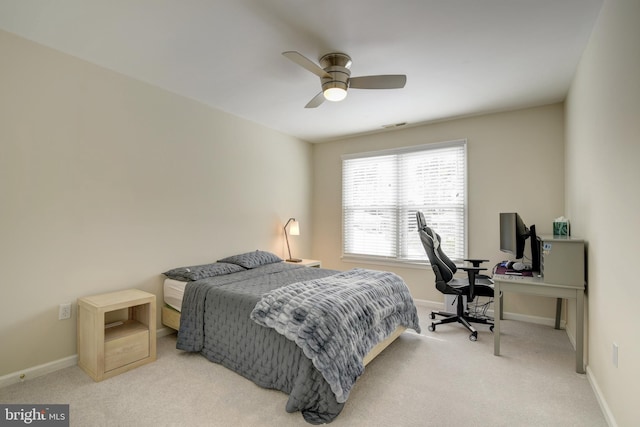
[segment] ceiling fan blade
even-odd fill
[[[331,75],[329,74],[318,65],[304,56],[298,52],[294,51],[287,51],[282,53],[286,57],[297,64],[320,77],[331,78]]]
[[[353,77],[349,79],[349,87],[359,89],[392,89],[403,88],[406,83],[406,75],[375,75],[371,76]]]
[[[315,108],[322,104],[324,101],[324,96],[323,92],[320,92],[305,105],[305,108]]]

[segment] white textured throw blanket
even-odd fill
[[[323,278],[291,284],[268,292],[255,306],[250,318],[261,325],[272,328],[297,344],[322,374],[334,393],[338,402],[345,402],[356,380],[364,371],[363,359],[372,348],[391,334],[398,326],[402,325],[420,332],[419,322],[415,305],[405,282],[394,273],[362,269],[354,269]]]

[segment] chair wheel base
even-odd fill
[[[470,331],[469,340],[474,342],[478,340],[478,332],[471,324],[471,322],[488,325],[491,332],[494,331],[493,319],[489,318],[476,318],[471,316],[463,315],[460,316],[452,313],[437,311],[432,311],[430,314],[431,319],[435,319],[436,315],[444,317],[443,319],[432,322],[428,327],[429,332],[435,332],[437,325],[452,323],[460,323]]]

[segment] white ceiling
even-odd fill
[[[0,0],[0,28],[15,34],[274,129],[316,143],[345,136],[380,131],[386,125],[405,122],[411,125],[438,120],[552,103],[564,100],[579,60],[604,0],[105,0]],[[347,99],[339,103],[326,102],[316,109],[304,109],[305,104],[321,90],[319,78],[280,55],[286,50],[296,50],[316,62],[325,53],[338,51],[349,54],[353,59],[352,76],[379,74],[407,74],[407,86],[396,90],[350,90]]]

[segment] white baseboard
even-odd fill
[[[164,328],[157,329],[156,333],[156,337],[159,338],[176,333],[177,332],[173,329],[166,327],[162,327]]]
[[[589,366],[587,366],[586,369],[587,378],[590,384],[605,418],[606,421],[609,427],[618,427],[617,423],[607,403]]]
[[[65,368],[77,365],[78,357],[76,353],[74,355],[36,366],[4,375],[5,376],[0,376],[0,388],[39,377]],[[176,332],[172,328],[163,328],[157,329],[155,337],[160,338]]]
[[[516,313],[508,312],[503,312],[503,319],[508,320],[514,320],[543,325],[548,326],[555,327],[555,318],[549,318],[536,316],[526,315]],[[565,320],[561,320],[560,325],[561,329],[565,328],[566,324]],[[489,313],[493,316],[493,311],[489,309]],[[575,349],[575,342],[574,347]]]
[[[11,373],[0,377],[0,388],[17,383],[36,378],[58,370],[73,366],[77,364],[77,354],[33,367]]]
[[[503,312],[503,319],[508,320],[514,320],[555,327],[555,318],[550,318],[520,314],[509,312]],[[414,303],[418,306],[420,306],[436,310],[445,310],[444,306],[444,302],[437,302],[425,300],[414,299]],[[560,326],[562,328],[566,327],[566,322],[562,319]],[[487,314],[494,317],[494,313],[493,310],[488,310]],[[575,349],[575,337],[569,337],[572,342]]]
[[[418,299],[414,299],[414,301],[415,305],[437,310],[442,310],[444,305],[444,303]]]

